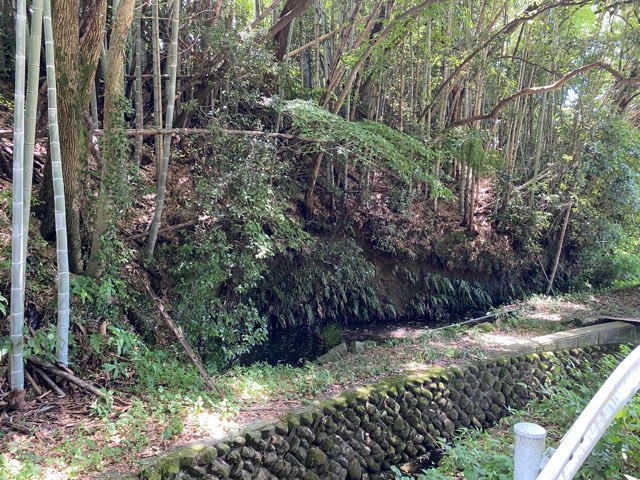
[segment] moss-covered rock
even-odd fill
[[[316,447],[312,447],[307,453],[306,458],[305,465],[310,468],[315,468],[327,464],[328,460],[327,455],[323,451]]]

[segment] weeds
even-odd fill
[[[505,480],[513,478],[513,460],[510,447],[513,441],[511,432],[514,424],[524,421],[542,424],[548,430],[550,443],[555,446],[593,396],[617,362],[613,357],[607,356],[600,363],[600,368],[580,371],[569,368],[556,385],[546,390],[544,399],[530,402],[523,410],[514,412],[511,416],[503,418],[497,427],[486,431],[461,430],[454,445],[442,445],[444,455],[437,468],[422,472],[414,477],[394,469],[396,480],[435,480],[455,478]],[[636,395],[620,413],[583,465],[576,478],[584,479],[601,478],[623,478],[622,474],[640,471],[640,398]],[[558,370],[553,375],[559,375]]]
[[[345,331],[344,327],[334,323],[321,327],[317,330],[317,334],[321,340],[322,344],[325,349],[329,349],[334,347],[341,343],[343,339]]]

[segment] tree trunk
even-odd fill
[[[56,77],[59,101],[58,105],[61,151],[64,152],[63,166],[65,196],[67,204],[67,218],[70,270],[74,273],[82,274],[83,268],[81,252],[82,243],[81,228],[81,211],[86,202],[85,189],[87,184],[83,173],[89,152],[86,112],[102,45],[106,14],[106,0],[92,0],[83,5],[82,18],[80,18],[80,0],[55,1],[52,12],[55,50],[57,60]],[[45,204],[45,218],[43,222],[43,236],[50,237],[54,208],[54,200],[49,189],[43,188],[40,195]]]
[[[142,64],[141,60],[142,52],[142,41],[141,37],[142,21],[142,10],[136,15],[135,57],[135,124],[137,129],[143,128],[143,109],[144,109],[142,93]],[[143,137],[140,135],[135,138],[135,146],[134,157],[137,168],[139,169],[141,163],[143,144]],[[144,7],[142,1],[138,2],[140,10]]]
[[[42,22],[43,0],[34,0],[32,3],[31,30],[28,61],[28,72],[25,120],[24,181],[24,234],[25,269],[26,262],[28,235],[30,222],[34,152],[38,95],[39,90]]]
[[[561,255],[567,228],[569,223],[570,216],[573,204],[573,200],[571,200],[568,206],[566,211],[562,228],[558,242],[558,244],[551,273],[545,294],[549,295],[553,289],[553,285],[557,271]]]
[[[162,107],[162,94],[161,73],[160,50],[159,17],[159,0],[153,0],[152,17],[152,43],[153,71],[154,119],[154,126],[157,128],[162,128],[162,118],[163,114]],[[163,142],[163,136],[159,134],[154,138],[155,144],[156,170],[159,171],[162,156]]]

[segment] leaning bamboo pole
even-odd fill
[[[12,205],[12,260],[11,283],[10,332],[11,341],[10,384],[11,390],[15,392],[16,399],[20,399],[20,392],[24,390],[23,335],[24,313],[24,298],[25,284],[24,267],[25,255],[23,238],[25,234],[24,227],[24,161],[25,87],[27,19],[26,14],[26,0],[18,0],[16,6],[16,37],[15,70],[14,121],[13,180]]]
[[[57,111],[57,91],[55,71],[55,57],[51,16],[51,0],[45,0],[43,21],[44,25],[47,79],[48,91],[48,109],[53,187],[54,191],[55,220],[57,253],[58,279],[58,315],[56,333],[56,359],[64,365],[68,365],[68,340],[70,309],[70,285],[65,202],[63,177]]]
[[[175,99],[177,64],[177,51],[179,24],[180,6],[180,0],[173,0],[173,6],[171,36],[171,41],[168,66],[170,78],[167,87],[167,107],[165,123],[165,128],[172,129],[173,122]],[[151,224],[149,240],[147,251],[147,257],[151,258],[154,252],[164,204],[171,143],[171,137],[167,135],[164,139],[161,167],[158,172],[158,191],[156,197],[156,206]]]

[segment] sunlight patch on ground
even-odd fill
[[[570,315],[582,316],[592,311],[593,307],[585,303],[565,300],[559,300],[542,296],[535,296],[528,303],[535,308],[535,311],[527,312],[527,316],[536,319],[558,322]],[[590,299],[590,301],[595,301],[595,299]]]
[[[43,480],[65,480],[70,478],[69,472],[65,470],[65,471],[56,470],[54,467],[47,467],[44,472]]]
[[[412,372],[415,373],[420,373],[428,370],[433,368],[433,364],[416,361],[412,362],[406,363],[402,371],[406,373]]]
[[[186,423],[195,426],[199,432],[206,436],[207,438],[220,439],[224,437],[227,433],[227,432],[238,428],[238,424],[235,422],[224,420],[219,412],[209,411],[201,411],[197,412],[192,412],[187,416]]]
[[[501,333],[500,334],[494,333],[481,333],[480,338],[484,344],[491,347],[504,348],[510,348],[512,347],[526,345],[528,342],[527,338],[524,338],[512,335]]]

